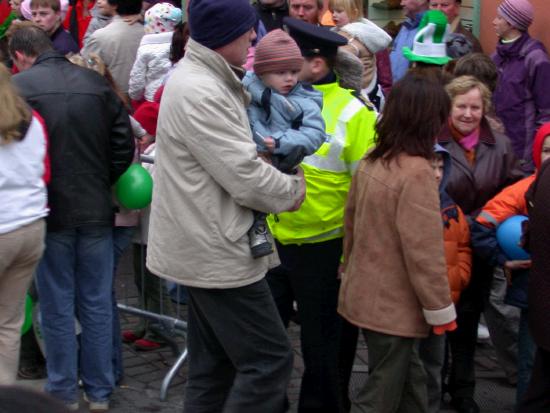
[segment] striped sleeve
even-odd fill
[[[33,118],[35,118],[41,125],[44,138],[45,145],[44,164],[44,169],[43,180],[46,186],[48,185],[51,179],[51,172],[49,154],[49,140],[46,125],[44,120],[39,113],[33,110],[32,112]]]

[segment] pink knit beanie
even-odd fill
[[[527,30],[533,21],[534,17],[534,10],[532,4],[527,0],[504,0],[498,8],[498,13],[511,25],[521,31],[527,31]]]
[[[275,29],[262,38],[256,47],[254,61],[254,72],[258,75],[268,72],[291,70],[301,70],[303,63],[303,58],[300,50],[296,43],[287,33],[280,29]]]

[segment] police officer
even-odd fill
[[[322,113],[326,126],[327,140],[316,153],[305,158],[302,164],[308,190],[304,202],[298,211],[269,217],[270,229],[275,239],[282,264],[268,273],[268,280],[284,324],[288,325],[292,310],[293,300],[297,302],[299,319],[301,323],[301,345],[305,368],[302,380],[298,412],[340,412],[349,410],[348,386],[357,338],[356,330],[337,314],[338,293],[340,282],[337,274],[342,252],[344,208],[352,176],[358,162],[374,143],[375,112],[349,90],[341,87],[333,68],[339,46],[347,44],[347,39],[327,29],[292,18],[285,18],[283,23],[302,51],[305,61],[299,76],[301,81],[309,83],[324,96]]]

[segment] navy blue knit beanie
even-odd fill
[[[206,47],[212,49],[216,49],[226,45],[242,35],[255,26],[258,18],[255,10],[251,5],[249,0],[190,0],[188,12],[188,21],[191,38]]]

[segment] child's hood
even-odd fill
[[[450,174],[452,161],[449,152],[440,145],[435,143],[434,148],[434,152],[441,155],[443,159],[443,175],[439,187],[440,192],[445,191],[446,187]]]
[[[539,129],[535,136],[533,144],[533,160],[537,170],[539,170],[541,166],[541,161],[542,149],[544,142],[545,138],[550,135],[550,122],[549,122],[542,125]]]
[[[338,77],[338,82],[341,87],[346,89],[350,89],[357,92],[361,91],[362,87],[363,65],[359,58],[351,53],[341,49],[339,49],[337,53],[334,65],[334,71]]]
[[[450,175],[452,162],[451,157],[448,151],[438,144],[434,144],[434,152],[441,155],[443,159],[443,175],[439,185],[440,203],[440,207],[442,211],[443,217],[444,225],[447,225],[447,222],[452,218],[458,219],[457,216],[456,207],[455,209],[456,204],[450,196],[446,191],[446,186]]]
[[[392,40],[391,36],[374,23],[367,19],[361,17],[358,21],[346,24],[340,30],[346,33],[354,39],[356,39],[364,45],[370,52],[374,54],[388,47]]]

